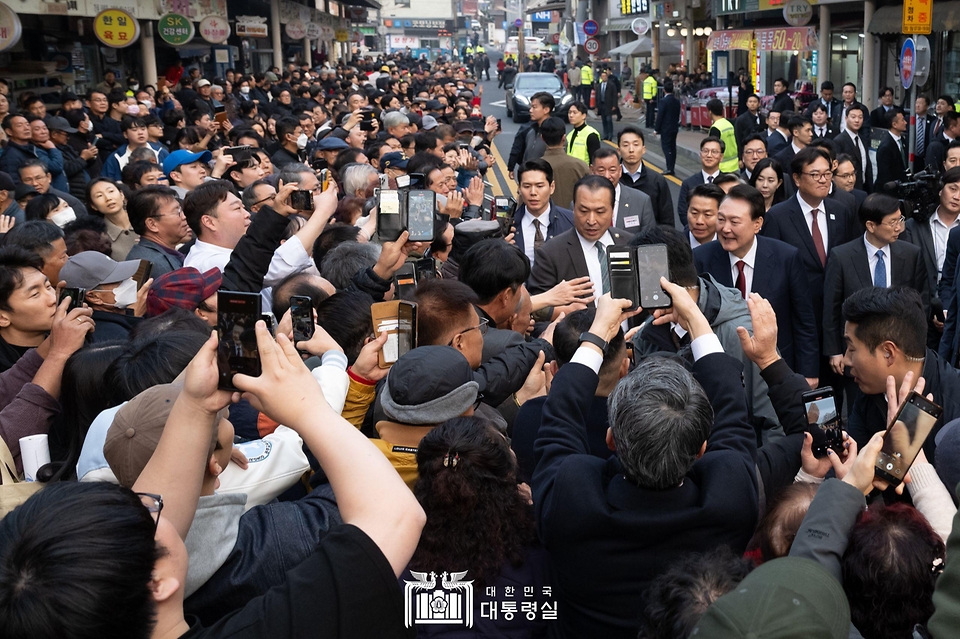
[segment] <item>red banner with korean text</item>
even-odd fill
[[[741,50],[751,51],[754,34],[753,30],[724,30],[720,31],[713,31],[710,36],[707,43],[706,49],[716,51]]]

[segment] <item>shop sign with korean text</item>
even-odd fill
[[[759,29],[755,31],[759,51],[810,51],[817,50],[819,46],[819,41],[815,27],[790,27],[788,28]]]
[[[173,46],[181,46],[191,41],[195,33],[195,28],[193,22],[183,15],[175,13],[166,13],[159,19],[157,24],[158,34],[161,40]]]
[[[3,3],[0,3],[0,52],[5,51],[18,43],[22,35],[22,25],[19,17],[15,11]]]
[[[94,32],[99,41],[107,46],[115,48],[124,48],[136,42],[140,35],[140,25],[137,19],[125,10],[112,8],[101,11],[94,19]]]

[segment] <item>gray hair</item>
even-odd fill
[[[365,191],[369,185],[369,176],[377,173],[376,169],[369,164],[363,163],[351,163],[341,169],[341,177],[344,194],[348,196],[353,196],[359,191]]]
[[[388,130],[395,127],[409,124],[409,120],[405,114],[398,111],[394,111],[384,114],[383,120],[384,130]]]
[[[343,242],[327,253],[323,258],[320,269],[323,277],[332,283],[337,290],[344,290],[350,285],[354,276],[367,268],[375,265],[380,255],[380,246],[374,243]]]
[[[678,362],[664,357],[649,357],[620,382],[608,399],[609,420],[617,453],[627,478],[644,488],[665,489],[678,486],[692,466],[713,425],[714,413],[705,392],[690,372]]]
[[[285,165],[280,173],[278,180],[281,181],[285,184],[292,183],[299,184],[302,179],[302,175],[306,173],[314,173],[313,169],[302,163],[292,163]]]
[[[265,179],[260,179],[249,185],[242,191],[241,198],[242,203],[245,209],[249,211],[258,201],[258,199],[256,191],[258,186],[269,186],[273,188],[273,185]]]

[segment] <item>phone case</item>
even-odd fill
[[[379,195],[377,219],[377,234],[381,242],[393,242],[398,240],[403,231],[404,224],[401,218],[400,202],[401,200],[399,191],[393,190],[382,190]]]
[[[374,303],[371,307],[371,314],[375,333],[379,335],[386,330],[388,336],[387,340],[379,354],[379,368],[389,368],[404,354],[416,346],[416,303],[400,300],[393,301]]]
[[[610,293],[613,298],[620,299],[629,299],[631,303],[631,309],[636,309],[640,304],[640,298],[636,257],[636,250],[630,247],[616,247],[610,246],[607,251],[608,270],[610,281]]]
[[[884,436],[884,442],[875,464],[875,476],[895,486],[902,482],[906,474],[943,412],[940,406],[928,400],[916,392],[912,392],[901,406],[894,420],[888,427]],[[913,414],[915,421],[900,419],[906,414]]]

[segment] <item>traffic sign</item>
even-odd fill
[[[520,28],[521,27],[523,23],[521,19],[520,20],[519,18],[514,21],[514,26],[518,28]]]
[[[904,0],[902,12],[902,33],[907,34],[930,34],[932,30],[932,16],[933,4],[932,0]]]
[[[594,20],[588,20],[584,22],[583,27],[584,33],[588,36],[593,37],[599,33],[599,24]]]
[[[900,75],[902,84],[905,89],[909,89],[914,81],[914,77],[916,58],[916,48],[913,38],[907,38],[902,47],[900,55]]]
[[[594,38],[588,38],[583,45],[585,50],[589,54],[596,54],[598,51],[599,53],[600,45],[599,41]]]

